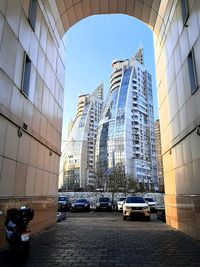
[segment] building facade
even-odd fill
[[[109,174],[116,165],[120,163],[124,165],[126,174],[131,175],[138,182],[138,186],[147,190],[157,190],[157,174],[156,161],[155,138],[154,124],[153,103],[151,75],[146,70],[144,66],[144,59],[143,48],[140,48],[134,57],[129,60],[119,60],[113,61],[112,66],[113,70],[110,79],[110,87],[109,96],[105,104],[98,130],[96,149],[96,168],[103,167],[104,174]]]
[[[89,189],[93,188],[95,180],[94,165],[95,145],[96,141],[96,137],[99,120],[102,111],[103,99],[103,85],[101,85],[91,94],[83,95],[79,96],[78,101],[78,105],[77,114],[70,131],[68,140],[65,148],[64,159],[64,166],[63,187],[66,191],[85,189]]]
[[[156,148],[156,152],[157,166],[158,188],[159,192],[164,192],[164,185],[163,168],[162,154],[161,143],[160,126],[160,121],[158,118],[155,122],[155,136]]]
[[[57,195],[58,181],[59,161],[61,153],[61,139],[65,68],[64,63],[65,47],[63,42],[59,36],[58,30],[50,23],[49,18],[52,14],[50,7],[44,6],[43,1],[13,1],[8,0],[4,1],[0,1],[0,210],[6,211],[9,208],[18,207],[21,205],[27,205],[35,210],[35,214],[31,229],[32,233],[37,232],[56,223]],[[4,219],[0,215],[0,227],[3,229],[2,223]],[[0,233],[0,247],[4,233]]]

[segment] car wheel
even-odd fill
[[[126,221],[127,220],[127,216],[123,216],[123,220]]]

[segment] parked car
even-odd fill
[[[66,196],[59,196],[58,199],[58,211],[69,211],[71,207],[71,203],[68,197]]]
[[[151,197],[144,197],[145,202],[146,201],[150,208],[150,211],[155,212],[157,211],[157,202]]]
[[[127,218],[132,217],[142,217],[146,219],[148,221],[150,221],[150,209],[148,205],[145,201],[143,197],[139,196],[128,196],[124,202],[123,207],[123,220],[127,220]]]
[[[99,198],[96,204],[96,210],[98,211],[103,210],[112,211],[113,209],[113,204],[111,200],[109,199],[111,198],[106,197],[102,197],[100,198]]]
[[[123,209],[123,204],[126,198],[127,197],[122,197],[118,199],[116,205],[116,210],[118,211],[122,211]]]
[[[152,212],[156,212],[157,210],[157,203],[153,198],[149,197],[144,197],[144,199],[147,203],[149,205],[151,213]]]
[[[88,200],[86,199],[78,199],[73,202],[75,203],[72,203],[71,207],[71,211],[89,211],[90,209],[90,204]]]

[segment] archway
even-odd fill
[[[0,18],[1,22],[0,33],[1,38],[0,61],[1,88],[0,101],[0,131],[1,135],[0,158],[0,170],[1,176],[0,183],[1,209],[22,203],[32,204],[38,212],[35,225],[35,232],[55,223],[56,197],[56,189],[60,149],[63,89],[64,83],[64,58],[65,48],[62,42],[63,35],[74,23],[86,17],[96,14],[122,13],[135,17],[147,24],[154,32],[156,63],[156,67],[161,125],[162,149],[164,166],[165,188],[165,198],[167,223],[196,238],[200,231],[198,224],[200,196],[199,190],[200,186],[199,172],[200,154],[199,130],[195,131],[200,123],[200,111],[199,107],[200,95],[198,88],[200,81],[199,73],[194,70],[200,67],[199,56],[200,38],[199,15],[200,5],[198,0],[188,2],[188,6],[184,5],[187,1],[131,0],[74,0],[38,1],[36,21],[32,20],[35,12],[29,13],[29,5],[27,1],[16,1],[14,6],[10,0],[1,2],[0,9]],[[32,66],[29,78],[30,88],[22,90],[23,67],[25,63]],[[19,128],[23,129],[23,135],[18,133]],[[26,60],[23,64],[24,52],[26,52]]]

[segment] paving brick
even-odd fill
[[[112,266],[121,267],[173,267],[196,266],[200,267],[200,242],[195,240],[157,220],[156,215],[152,215],[151,222],[137,221],[130,220],[123,222],[121,213],[92,212],[94,213],[78,213],[68,214],[66,221],[62,222],[51,228],[33,237],[31,241],[30,257],[27,262],[22,265],[25,267],[67,267],[73,266],[80,267],[84,266],[99,267],[97,266],[106,267]],[[0,267],[21,267],[9,254],[7,251],[0,251]]]

